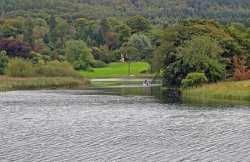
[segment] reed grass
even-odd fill
[[[187,97],[204,98],[222,99],[229,100],[233,100],[250,101],[250,80],[246,81],[242,81],[226,82],[222,82],[211,84],[204,85],[200,87],[193,88],[187,89],[183,91],[183,97]]]
[[[4,91],[23,90],[34,90],[41,89],[56,88],[65,87],[69,88],[72,87],[87,86],[89,83],[89,81],[85,80],[80,80],[72,78],[57,77],[51,78],[20,78],[4,77],[0,77],[0,91]]]

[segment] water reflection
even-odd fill
[[[134,84],[134,86],[129,85],[131,86],[124,85],[124,86],[115,87],[109,86],[111,87],[98,87],[91,90],[102,90],[102,94],[110,95],[129,96],[150,96],[155,98],[156,100],[156,102],[165,103],[181,103],[182,101],[181,95],[181,91],[177,89],[165,89],[158,85],[159,86],[144,87],[137,86],[137,88]],[[99,92],[95,94],[100,94],[100,92]]]
[[[200,107],[203,106],[216,108],[219,107],[228,107],[226,106],[232,107],[241,105],[245,105],[249,106],[250,102],[239,101],[227,100],[219,100],[202,98],[182,97],[182,94],[180,89],[171,89],[162,88],[161,86],[157,85],[149,87],[145,87],[136,85],[120,85],[120,86],[98,87],[89,89],[88,94],[101,95],[99,94],[107,95],[128,96],[146,96],[153,97],[156,99],[156,103],[157,102],[165,104],[171,104],[175,103],[179,104],[183,104]],[[86,91],[83,93],[86,94]]]

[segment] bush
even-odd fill
[[[33,77],[35,73],[34,72],[33,68],[32,67],[32,62],[30,61],[19,58],[15,58],[10,60],[7,66],[6,72],[7,76],[16,77]]]
[[[106,66],[108,65],[103,62],[99,60],[97,60],[92,66],[95,68],[101,68],[108,67]]]
[[[35,68],[35,71],[38,76],[55,77],[68,77],[66,76],[72,77],[76,77],[77,73],[74,69],[72,65],[71,65],[67,62],[52,61],[47,63],[37,65]]]
[[[70,40],[71,41],[67,41],[66,44],[65,55],[68,62],[71,63],[76,70],[83,70],[85,71],[89,69],[87,68],[90,68],[92,63],[95,62],[94,58],[91,52],[93,51],[87,46],[87,45],[84,41]]]
[[[224,80],[226,76],[226,70],[224,65],[218,62],[214,61],[210,61],[209,64],[208,68],[205,72],[205,74],[209,80],[209,82],[216,82],[222,80]]]
[[[208,80],[204,73],[199,73],[193,72],[195,73],[189,73],[186,78],[181,81],[181,84],[182,88],[186,88],[190,87],[199,86],[203,84],[208,82]]]
[[[3,74],[8,62],[8,57],[5,51],[1,51],[0,54],[0,75],[2,75]]]

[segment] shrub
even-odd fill
[[[108,67],[106,66],[108,65],[103,62],[99,60],[97,60],[92,66],[95,68],[101,68]]]
[[[8,57],[5,51],[1,51],[0,54],[0,74],[1,76],[4,72],[5,67],[6,68],[8,61]]]
[[[226,70],[224,65],[218,62],[214,61],[210,61],[209,64],[209,65],[206,71],[205,72],[206,75],[209,80],[209,82],[216,82],[220,80],[224,80],[226,76]]]
[[[106,46],[101,46],[100,49],[99,60],[100,60],[105,63],[108,64],[111,62],[112,62],[112,58],[111,53],[108,47],[109,46],[104,45]]]
[[[51,62],[40,64],[36,66],[35,67],[35,71],[38,76],[55,77],[68,77],[66,76],[76,77],[77,73],[74,69],[72,65],[71,65],[67,62],[51,61]]]
[[[92,54],[94,58],[94,59],[98,60],[100,56],[100,49],[96,47],[93,47],[92,50]]]
[[[10,60],[7,66],[6,72],[7,76],[16,77],[33,77],[34,75],[34,71],[32,67],[32,62],[28,60],[20,59],[22,58],[15,58]]]
[[[189,73],[186,78],[181,81],[181,86],[184,88],[192,87],[197,86],[199,86],[203,84],[208,82],[208,80],[204,73],[199,73],[193,72],[195,73]]]

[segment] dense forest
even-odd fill
[[[190,80],[198,78],[198,82],[216,82],[225,78],[240,79],[250,78],[249,66],[250,68],[250,23],[250,1],[246,0],[216,0],[209,2],[198,0],[171,0],[165,1],[161,0],[149,1],[135,0],[129,1],[113,0],[42,0],[2,0],[0,3],[1,9],[0,32],[0,73],[12,76],[75,76],[75,71],[91,71],[95,68],[105,67],[107,64],[125,59],[125,61],[147,61],[151,67],[148,72],[159,74],[164,78],[163,83],[167,86],[173,86],[188,85]],[[24,72],[30,72],[19,75],[15,71]]]
[[[250,27],[250,0],[213,0],[209,1],[199,0],[41,0],[0,0],[0,8],[2,16],[7,17],[12,17],[21,16],[28,17],[30,16],[35,17],[46,18],[50,14],[54,14],[65,19],[74,19],[82,17],[90,19],[97,19],[103,16],[112,17],[117,17],[125,19],[130,16],[141,15],[150,20],[155,24],[166,25],[170,25],[177,22],[182,19],[191,18],[200,18],[213,19],[224,24],[228,24],[233,21],[241,22]]]

